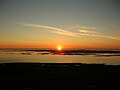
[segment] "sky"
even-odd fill
[[[60,45],[64,48],[116,48],[120,49],[120,1],[118,0],[0,0],[0,48],[54,48],[58,45]]]

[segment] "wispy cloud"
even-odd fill
[[[85,30],[81,29],[83,30],[78,30],[79,32],[84,33],[94,34],[98,34],[98,32],[91,30]]]
[[[120,37],[118,36],[116,36],[106,35],[96,31],[97,28],[96,27],[84,26],[77,24],[67,29],[71,30],[72,28],[72,31],[78,31],[79,32],[78,35],[82,36],[80,35],[84,36],[87,36],[98,37],[111,39],[118,40],[120,40]]]
[[[84,26],[77,24],[73,25],[72,25],[67,28],[67,30],[73,30],[71,31],[80,30],[95,30],[96,28],[96,27]]]
[[[97,34],[93,34],[83,33],[79,33],[79,35],[86,36],[98,37],[111,39],[118,40],[120,40],[120,37],[116,37],[107,35]]]
[[[76,37],[83,36],[87,36],[98,37],[112,39],[116,40],[120,40],[120,37],[118,36],[119,37],[115,36],[105,35],[100,33],[96,31],[95,32],[96,27],[87,27],[78,25],[75,27],[74,27],[67,29],[63,29],[50,26],[38,24],[25,23],[21,23],[19,22],[18,24],[25,26],[33,27],[42,28],[49,30],[51,30],[52,33],[55,33],[61,35],[72,36]],[[70,29],[74,29],[76,31],[73,32],[68,30]]]
[[[83,26],[78,24],[78,25],[80,29],[84,29],[89,30],[87,29],[91,30],[98,29],[95,27],[87,26]]]
[[[76,33],[72,32],[62,29],[54,27],[43,25],[37,24],[23,23],[17,23],[25,26],[35,27],[47,29],[52,30],[54,30],[51,32],[63,35],[72,36],[76,36]]]

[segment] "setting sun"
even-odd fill
[[[58,48],[57,49],[60,51],[62,50],[62,46],[60,45],[56,47]]]

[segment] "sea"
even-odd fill
[[[101,49],[103,50],[97,49],[68,49],[59,51],[52,49],[46,49],[36,48],[38,49],[32,48],[0,48],[0,63],[74,63],[91,64],[97,64],[114,65],[120,65],[120,49]]]

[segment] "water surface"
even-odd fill
[[[35,62],[42,63],[81,63],[94,64],[92,63],[101,64],[116,65],[120,65],[120,53],[91,53],[87,54],[89,53],[85,54],[87,53],[83,54],[84,53],[77,55],[79,54],[73,54],[69,55],[62,53],[54,53],[56,54],[49,52],[45,51],[39,52],[41,51],[37,52],[39,51],[27,51],[21,50],[23,51],[17,50],[0,50],[0,63],[4,63],[19,62],[28,62],[37,63]]]

